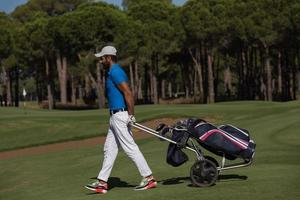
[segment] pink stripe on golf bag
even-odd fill
[[[199,138],[201,141],[205,141],[209,136],[215,133],[220,134],[221,134],[230,140],[236,145],[243,149],[247,149],[247,147],[248,145],[236,138],[232,136],[231,137],[229,136],[225,133],[219,130],[215,129],[214,129],[212,130],[211,130],[207,132]]]

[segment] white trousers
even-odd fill
[[[104,158],[103,162],[102,167],[97,178],[107,182],[110,175],[116,158],[118,153],[120,146],[124,151],[134,163],[138,169],[141,176],[144,177],[151,175],[152,173],[144,157],[139,148],[135,142],[131,130],[127,125],[128,115],[128,111],[118,112],[112,115],[111,115],[109,123],[110,124],[108,132],[104,146]]]

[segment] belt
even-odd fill
[[[126,108],[121,108],[119,109],[111,110],[109,111],[110,115],[112,115],[118,112],[128,111],[128,109]]]

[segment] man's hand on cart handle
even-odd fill
[[[135,123],[136,121],[135,117],[133,115],[129,115],[128,119],[127,124],[131,125]]]

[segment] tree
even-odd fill
[[[68,63],[69,63],[76,67],[76,62],[80,61],[81,68],[83,63],[90,63],[91,57],[90,59],[91,52],[94,52],[96,48],[105,45],[103,44],[115,43],[119,50],[119,54],[122,58],[122,52],[129,50],[126,48],[130,46],[131,42],[126,42],[130,36],[128,33],[131,28],[131,24],[126,15],[123,13],[116,7],[103,3],[93,3],[91,4],[84,4],[78,7],[76,11],[56,17],[51,18],[48,25],[49,29],[49,33],[54,40],[54,44],[56,52],[57,67],[58,71],[61,95],[62,102],[66,104],[67,94],[66,88],[68,71]],[[87,81],[91,81],[98,97],[99,105],[100,108],[104,107],[104,88],[101,76],[105,76],[97,64],[96,67],[96,72],[90,69],[90,65],[89,64],[85,66],[86,76],[90,78],[86,79],[86,86],[88,84]]]
[[[222,34],[226,28],[227,24],[225,20],[226,11],[225,7],[226,5],[224,1],[201,1],[191,0],[186,3],[183,7],[181,12],[182,16],[182,23],[187,35],[187,41],[188,51],[191,56],[194,63],[195,69],[198,75],[199,83],[200,102],[204,102],[204,92],[205,94],[204,85],[204,79],[203,72],[207,72],[207,90],[208,96],[207,101],[210,103],[214,103],[215,99],[213,65],[214,61],[213,58],[216,51],[217,47],[221,45],[222,38]]]
[[[141,23],[142,36],[141,40],[142,46],[139,50],[138,58],[144,62],[145,70],[145,77],[150,80],[145,80],[145,87],[146,98],[150,95],[150,100],[156,104],[157,104],[159,99],[158,90],[160,80],[158,80],[159,76],[159,69],[164,60],[166,55],[171,52],[177,48],[177,39],[175,29],[172,22],[176,22],[176,8],[168,1],[160,1],[152,0],[150,1],[135,1],[128,5],[128,12],[129,16]]]
[[[30,46],[31,54],[31,60],[33,60],[40,65],[45,66],[41,77],[45,77],[47,88],[48,109],[52,110],[54,105],[53,93],[52,74],[52,67],[50,63],[53,58],[54,47],[52,38],[49,36],[47,31],[48,18],[38,18],[31,22],[27,22],[24,27],[21,31],[23,41],[21,41],[18,44],[20,51],[23,47],[20,44],[29,43],[28,46]],[[24,55],[24,52],[21,52],[19,56]],[[42,66],[37,66],[38,69]]]
[[[15,18],[22,22],[30,21],[35,19],[40,16],[57,16],[62,15],[65,13],[70,12],[76,9],[79,5],[83,3],[88,2],[88,0],[29,0],[26,4],[19,6],[15,9],[11,15]]]
[[[5,102],[5,105],[13,105],[12,100],[13,102],[12,95],[12,86],[11,73],[12,67],[15,67],[15,62],[16,64],[14,57],[12,56],[13,52],[14,44],[14,40],[12,35],[14,22],[13,24],[12,20],[5,14],[0,12],[0,63],[1,69],[3,76],[3,88],[1,96],[2,96]]]
[[[66,47],[58,43],[64,40],[61,39],[66,39],[68,33],[64,33],[64,27],[58,27],[63,24],[62,20],[56,20],[60,17],[55,17],[62,15],[66,13],[74,10],[81,4],[88,1],[84,0],[52,0],[48,1],[44,0],[31,0],[26,4],[17,8],[12,14],[13,17],[23,22],[35,21],[36,19],[45,18],[46,15],[52,17],[50,21],[43,22],[46,24],[40,24],[39,23],[40,27],[37,26],[36,35],[43,37],[47,33],[53,34],[45,37],[47,38],[52,37],[54,44],[56,44],[56,47],[59,46],[56,50],[56,61],[59,78],[61,98],[62,103],[67,103],[67,57],[60,52]],[[44,61],[46,68],[47,77],[49,77],[50,77],[49,62],[49,57],[45,56]],[[40,45],[47,48],[48,47],[44,45],[49,41],[44,42],[38,39],[36,40],[33,38],[32,42],[35,42],[36,46]],[[52,45],[51,45],[46,49],[41,50],[46,56],[51,50],[53,53]],[[48,94],[49,102],[51,105],[53,101],[51,99],[52,94]],[[49,78],[48,78],[48,93],[50,93],[50,82]],[[56,36],[60,37],[57,42]],[[57,35],[53,35],[54,31],[56,31],[55,34]],[[51,30],[53,26],[54,30]],[[68,51],[70,48],[65,50]],[[37,43],[41,42],[41,44]],[[53,106],[49,106],[50,108]]]

